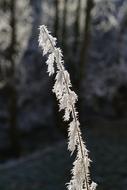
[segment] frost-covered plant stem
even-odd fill
[[[49,76],[55,73],[55,69],[56,67],[55,85],[54,83],[53,91],[56,95],[57,99],[59,102],[59,109],[65,111],[64,118],[63,116],[64,121],[70,121],[68,132],[68,138],[69,136],[68,144],[68,148],[72,155],[75,150],[77,151],[77,155],[75,160],[73,164],[72,174],[72,178],[68,184],[68,190],[95,190],[96,188],[96,183],[92,182],[91,181],[89,173],[90,160],[88,157],[88,151],[82,138],[81,133],[79,126],[80,124],[78,118],[78,112],[76,111],[76,107],[75,105],[77,101],[77,96],[74,91],[71,90],[72,87],[69,74],[66,70],[64,66],[64,62],[62,58],[63,56],[60,49],[56,47],[56,39],[52,37],[46,27],[42,25],[41,27],[40,25],[39,45],[42,49],[43,51],[43,55],[48,55],[47,63]]]

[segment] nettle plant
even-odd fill
[[[53,94],[54,92],[59,103],[59,111],[64,110],[64,113],[63,120],[69,122],[68,133],[68,150],[70,151],[71,155],[76,151],[76,156],[75,160],[73,164],[73,168],[71,172],[72,173],[72,177],[70,181],[67,185],[68,190],[95,190],[97,185],[96,183],[91,180],[90,175],[89,168],[91,160],[89,159],[88,155],[88,151],[86,147],[85,143],[82,138],[81,131],[79,127],[80,125],[78,117],[78,113],[75,106],[78,98],[76,94],[72,89],[72,85],[70,80],[70,76],[64,66],[63,56],[61,50],[61,49],[56,47],[56,38],[53,37],[47,29],[46,26],[42,25],[39,29],[40,29],[39,40],[39,45],[42,49],[43,51],[43,55],[47,55],[47,59],[46,63],[48,67],[48,70],[49,76],[56,74],[55,79],[55,83],[53,87]]]

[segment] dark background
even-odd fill
[[[90,157],[93,161],[91,169],[92,177],[98,184],[98,190],[127,190],[127,78],[127,0],[0,0],[0,189],[3,190],[49,190],[66,189],[65,183],[69,182],[70,176],[70,171],[74,157],[71,158],[67,150],[67,124],[62,121],[62,113],[58,113],[58,106],[55,97],[52,92],[52,87],[54,83],[54,76],[49,79],[45,62],[46,58],[42,56],[42,53],[38,46],[39,25],[45,24],[54,36],[58,39],[57,44],[63,51],[66,69],[69,71],[73,86],[74,91],[78,94],[79,98],[77,106],[80,113],[81,129],[88,148],[90,151]]]

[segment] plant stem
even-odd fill
[[[87,177],[86,167],[85,163],[84,159],[85,160],[83,152],[82,142],[81,142],[82,140],[81,139],[80,132],[78,128],[77,122],[78,120],[77,121],[76,111],[73,104],[71,103],[72,112],[72,116],[76,124],[76,128],[78,135],[79,146],[80,146],[82,158],[84,170],[85,180],[86,190],[90,190],[89,187],[89,185]],[[70,95],[69,88],[67,84],[66,77],[64,73],[64,69],[62,68],[64,68],[62,64],[63,63],[58,62],[57,64],[59,64],[60,68],[61,72],[62,71],[64,79],[65,84],[68,94],[69,95]],[[46,33],[49,40],[53,49],[55,56],[57,59],[57,55],[55,51],[55,48],[45,29],[44,28],[45,33]]]

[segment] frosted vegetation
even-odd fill
[[[52,50],[49,43],[43,54],[49,53],[47,63],[49,75],[56,74],[53,90],[57,97],[60,109],[65,111],[63,119],[69,123],[69,135],[68,148],[72,154],[77,154],[72,171],[72,179],[68,185],[68,189],[75,187],[78,189],[95,189],[95,183],[89,182],[89,163],[88,152],[81,136],[81,145],[79,149],[79,139],[77,132],[81,135],[78,118],[78,114],[74,104],[77,102],[77,95],[73,92],[69,75],[65,68],[71,72],[71,78],[74,85],[80,92],[81,97],[86,101],[82,103],[83,106],[87,104],[94,107],[98,112],[98,99],[103,101],[100,107],[101,111],[105,109],[104,100],[108,108],[106,111],[107,114],[114,113],[111,108],[119,87],[126,85],[127,81],[127,36],[127,0],[93,0],[94,4],[90,12],[90,20],[88,29],[89,39],[87,50],[87,59],[81,67],[80,62],[80,53],[83,46],[85,21],[87,15],[86,12],[87,1],[83,0],[60,0],[57,11],[53,0],[15,0],[16,4],[15,11],[15,23],[16,27],[14,44],[12,38],[13,28],[10,23],[11,13],[9,6],[10,0],[0,0],[0,90],[2,95],[0,97],[0,116],[2,119],[0,123],[1,130],[0,147],[3,149],[12,146],[11,154],[15,155],[15,150],[13,153],[13,148],[19,150],[18,156],[25,153],[24,146],[28,151],[25,140],[20,139],[18,135],[13,135],[18,138],[13,141],[10,134],[11,129],[18,129],[26,133],[36,128],[36,130],[43,128],[43,132],[48,129],[51,133],[44,133],[43,140],[47,140],[50,134],[56,134],[56,128],[54,109],[54,103],[50,89],[52,81],[46,76],[45,58],[42,58],[40,49],[38,47],[38,28],[42,23],[48,26],[49,29],[58,40],[58,45],[63,51],[65,62],[64,66],[61,50],[56,47],[56,40],[50,36],[53,41],[53,45],[56,51]],[[110,171],[108,172],[105,167],[105,174],[103,178],[102,168],[97,181],[102,182],[106,178],[107,182],[104,183],[109,183],[110,179]],[[34,147],[43,147],[41,143],[37,140],[38,146],[32,136],[30,144]],[[116,151],[112,163],[117,162],[116,156],[125,161],[123,157],[119,157],[116,142],[115,151]],[[113,181],[119,181],[124,184],[126,190],[126,179],[118,180],[116,174],[111,174],[117,178]],[[112,188],[110,185],[109,189],[120,189],[120,184],[114,183]],[[82,160],[85,160],[86,178],[84,179],[84,168]],[[118,162],[112,170],[119,172]],[[125,176],[126,171],[122,168],[121,175]],[[107,151],[105,151],[98,157],[103,158]],[[62,65],[61,69],[58,64],[58,56]],[[79,14],[77,14],[79,2],[81,2]],[[64,81],[63,75],[67,82],[68,92]],[[84,77],[79,80],[81,70]],[[15,104],[14,112],[9,108]],[[16,118],[10,125],[10,118]],[[112,156],[113,147],[109,150]],[[17,146],[21,143],[22,150]],[[83,147],[83,154],[81,154],[81,147]],[[9,54],[13,48],[13,54]],[[122,153],[126,155],[126,149]],[[5,3],[6,5],[3,9],[2,6]],[[59,22],[55,24],[55,19]],[[124,142],[120,148],[121,151]],[[81,169],[78,172],[77,167]],[[116,103],[121,103],[121,100]],[[46,48],[45,44],[42,46]],[[123,107],[127,105],[122,104]],[[79,82],[81,85],[79,88]],[[96,141],[99,141],[97,137]],[[110,147],[110,143],[107,145]]]
[[[104,0],[94,0],[94,6],[91,12],[92,23],[90,27],[91,39],[91,44],[89,48],[89,57],[86,65],[84,70],[87,70],[85,78],[84,87],[86,90],[86,96],[90,103],[94,98],[95,96],[100,97],[107,97],[110,102],[119,87],[119,85],[124,84],[127,79],[126,74],[126,64],[125,62],[126,56],[124,52],[126,51],[126,41],[125,43],[126,26],[123,32],[122,28],[125,22],[127,5],[125,0],[110,0],[112,1]],[[34,3],[39,10],[36,15],[29,0],[24,0],[22,1],[17,1],[16,6],[17,43],[16,47],[17,51],[16,56],[16,63],[23,62],[22,58],[24,55],[25,51],[28,47],[29,40],[32,41],[32,37],[29,36],[30,33],[35,36],[36,31],[32,30],[32,24],[35,23],[33,17],[39,17],[35,19],[38,26],[42,23],[47,25],[49,28],[54,30],[54,25],[55,11],[54,2],[51,0],[46,1],[42,0],[38,1],[38,3]],[[66,27],[66,34],[64,42],[68,50],[66,54],[65,59],[67,59],[67,62],[71,60],[75,57],[73,66],[73,70],[78,70],[77,63],[79,59],[79,52],[84,33],[83,34],[84,27],[85,11],[86,2],[88,1],[81,0],[81,5],[79,17],[79,30],[77,46],[78,47],[77,56],[74,56],[73,48],[75,45],[74,43],[75,39],[74,28],[76,17],[75,11],[77,10],[78,0],[73,1],[71,0],[67,0]],[[8,10],[4,11],[0,10],[0,24],[0,36],[1,34],[0,43],[0,47],[2,52],[7,50],[8,46],[10,42],[10,36],[11,28],[9,25],[10,12]],[[63,26],[64,22],[63,20],[64,14],[64,0],[61,0],[58,7],[59,11],[58,36],[57,34],[58,42],[62,44],[63,40],[62,39]],[[27,80],[25,75],[29,74],[26,67],[20,65],[20,72],[21,76],[20,81],[25,80],[23,85],[26,85],[26,92],[27,90]],[[8,68],[10,64],[7,58],[1,53],[1,68],[6,75],[6,68],[3,69],[3,65]],[[105,47],[101,48],[102,40],[105,44]],[[119,62],[117,57],[118,53],[120,55]],[[30,44],[34,52],[34,45]],[[111,55],[110,51],[114,52],[113,56]],[[116,45],[117,46],[122,47],[116,49]],[[112,82],[108,85],[110,80]],[[5,2],[9,2],[8,0]],[[31,69],[34,67],[33,65]]]
[[[72,178],[68,184],[68,190],[95,190],[96,188],[96,183],[92,182],[91,182],[89,170],[90,162],[90,160],[88,156],[88,151],[86,147],[85,143],[82,138],[81,132],[79,126],[80,125],[78,117],[78,113],[76,110],[76,106],[77,96],[74,91],[71,90],[72,86],[69,73],[66,70],[64,66],[63,56],[61,51],[60,49],[56,47],[56,38],[53,38],[45,26],[43,25],[44,26],[40,26],[39,45],[42,49],[43,51],[43,55],[47,55],[48,53],[48,58],[46,62],[47,63],[49,76],[54,74],[55,72],[56,74],[55,79],[55,83],[53,89],[53,91],[56,95],[56,97],[59,103],[59,107],[60,111],[64,109],[65,112],[63,117],[64,121],[70,121],[68,132],[68,138],[69,136],[68,144],[68,148],[72,155],[74,153],[75,149],[77,153],[76,158],[73,164],[72,174]],[[56,72],[55,68],[57,68]]]
[[[127,7],[126,1],[104,0],[99,1],[97,0],[92,10],[91,14],[92,18],[91,33],[91,45],[89,48],[89,58],[86,67],[87,71],[85,79],[86,80],[84,86],[88,100],[91,101],[94,99],[94,96],[101,97],[107,97],[110,101],[116,92],[119,86],[127,81],[126,73],[127,67],[126,60],[125,62],[126,57],[121,51],[125,52],[126,47],[124,37],[126,35],[126,31],[123,31],[122,32],[123,24],[122,24],[126,17]],[[68,28],[67,33],[67,43],[69,47],[69,56],[72,61],[73,59],[73,53],[71,52],[72,48],[75,44],[74,45],[73,32],[74,32],[73,27],[68,26],[73,26],[75,19],[76,2],[72,5],[72,1],[68,0],[68,4],[67,23]],[[80,30],[79,41],[81,42],[83,38],[83,21],[85,17],[84,11],[85,3],[87,1],[80,1],[83,3],[81,7],[80,24]],[[47,25],[51,26],[53,25],[46,20],[45,24],[50,23]],[[119,40],[119,37],[122,35],[124,39]],[[118,53],[120,55],[119,62],[117,57]],[[74,55],[74,62],[77,58],[78,63],[78,55],[76,58]],[[115,48],[120,46],[124,49]],[[62,25],[62,21],[60,21],[60,25]],[[111,52],[114,52],[112,57]],[[111,81],[110,86],[108,81]],[[74,67],[78,70],[77,66]],[[105,48],[103,45],[105,42]],[[77,45],[78,47],[78,42]],[[126,30],[126,26],[125,29]]]

